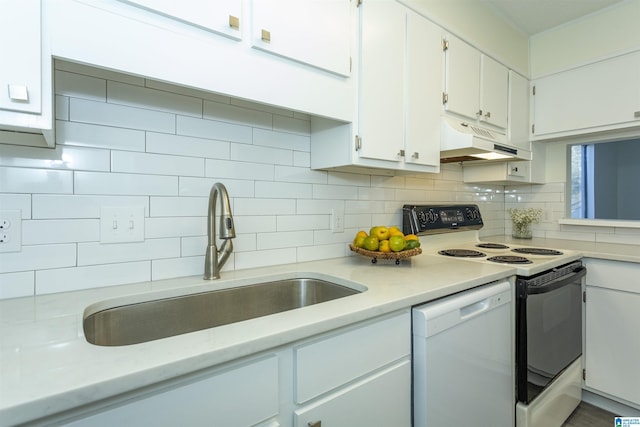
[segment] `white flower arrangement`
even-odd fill
[[[543,210],[539,208],[509,208],[508,211],[511,217],[513,224],[513,235],[520,237],[531,237],[531,231],[529,227],[531,223],[538,223],[542,217]]]

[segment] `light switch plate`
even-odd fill
[[[0,211],[0,253],[7,252],[21,252],[21,222],[22,218],[20,210],[7,210],[5,211]]]
[[[102,207],[100,211],[100,243],[119,243],[144,241],[144,206],[128,206],[126,207]]]

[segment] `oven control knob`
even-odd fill
[[[425,226],[427,223],[427,216],[425,212],[424,211],[420,211],[417,213],[417,217],[419,222],[421,226]]]
[[[429,222],[430,223],[435,223],[437,219],[437,215],[434,211],[433,209],[430,209],[427,215],[427,219]]]
[[[478,210],[476,209],[467,208],[466,211],[466,215],[468,219],[472,220],[476,220],[480,218],[480,214]]]

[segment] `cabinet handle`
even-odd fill
[[[482,116],[483,114],[483,112],[480,108],[476,114],[478,116]]]
[[[419,154],[418,152],[414,152],[411,157],[415,159],[419,159]]]
[[[397,156],[404,157],[405,155],[405,150],[400,150],[397,155]]]
[[[634,118],[640,118],[640,111],[636,111],[635,113],[634,111]]]
[[[238,17],[231,15],[229,15],[229,27],[236,30],[239,30],[240,26],[240,21]]]
[[[491,113],[489,112],[488,111],[485,115],[485,118],[489,118],[491,117]]]
[[[264,29],[262,29],[261,32],[261,37],[262,41],[266,42],[270,42],[271,40],[270,32]]]
[[[29,98],[28,87],[24,85],[9,84],[8,86],[9,98],[13,101],[28,102]]]
[[[321,427],[321,420],[317,420],[319,421],[312,422],[308,422],[308,427]]]

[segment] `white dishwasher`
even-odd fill
[[[512,294],[511,285],[506,280],[476,288],[413,308],[413,379],[414,427],[465,426],[490,427],[513,426],[515,409],[513,347]]]

